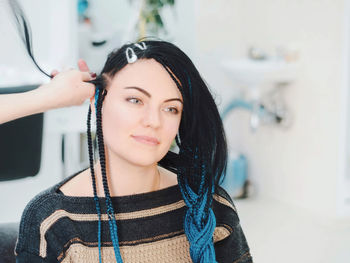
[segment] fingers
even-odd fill
[[[94,78],[91,74],[92,73],[86,72],[81,72],[82,76],[82,80],[85,81],[89,81],[95,78],[96,77],[96,73]]]
[[[84,82],[82,86],[83,88],[87,90],[87,93],[89,98],[93,98],[95,94],[95,85],[88,83]],[[91,77],[90,73],[86,72],[81,72],[83,77],[83,81],[88,81],[93,79],[95,78]]]
[[[78,61],[78,66],[80,71],[84,72],[88,72],[90,71],[88,65],[87,67],[87,63],[84,61],[86,60],[80,59]]]

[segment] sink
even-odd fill
[[[246,86],[251,88],[266,89],[266,87],[273,87],[277,84],[287,84],[293,82],[296,78],[298,73],[299,63],[295,62],[287,62],[283,60],[279,59],[253,60],[246,58],[245,59],[225,60],[221,61],[221,65],[223,69],[228,75],[235,84],[241,87]]]

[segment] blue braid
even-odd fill
[[[98,217],[98,239],[99,259],[99,263],[102,263],[101,250],[101,210],[98,197],[97,196],[97,191],[95,175],[93,167],[93,158],[94,160],[92,147],[91,130],[91,107],[89,107],[87,123],[88,128],[87,129],[88,142],[89,158],[91,173],[93,188],[94,197],[95,205],[97,211]]]
[[[118,263],[122,263],[123,261],[120,253],[119,242],[117,232],[117,226],[116,222],[115,215],[111,199],[108,189],[105,191],[106,203],[109,226],[111,238],[113,245],[116,261]],[[95,202],[96,206],[97,211],[98,209],[99,219],[99,238],[98,242],[99,250],[99,257],[100,263],[102,263],[101,256],[101,212],[98,202]],[[98,102],[100,93],[100,89],[101,88],[97,87],[95,93],[95,98],[96,120],[97,118],[98,113],[97,106]],[[95,197],[97,201],[98,200],[97,195]]]
[[[97,115],[97,104],[99,96],[100,89],[97,85],[95,91],[95,109]]]
[[[99,220],[98,225],[98,239],[99,257],[99,263],[102,263],[101,240],[101,209],[98,200],[97,193],[94,193],[94,197],[97,213],[98,211],[98,216]],[[97,104],[99,96],[99,94],[100,90],[98,86],[96,86],[95,95],[95,111],[97,115]]]
[[[214,246],[212,237],[216,224],[216,218],[210,206],[206,214],[205,209],[207,202],[209,188],[204,191],[203,190],[205,182],[206,169],[204,164],[201,165],[202,171],[201,181],[198,192],[199,194],[194,193],[190,187],[186,176],[182,172],[183,170],[180,166],[178,177],[179,186],[184,200],[187,206],[184,222],[184,229],[190,245],[190,254],[194,263],[216,263]],[[198,154],[198,149],[196,146],[194,157],[194,167],[197,171],[199,161]],[[190,99],[192,99],[192,86],[189,74],[185,71],[188,80]],[[187,148],[186,146],[184,147],[180,147],[180,154],[182,154],[186,151],[192,152],[191,146]],[[169,73],[173,80],[177,83],[174,77]],[[204,225],[203,223],[203,219],[207,219]],[[214,192],[213,188],[212,186],[211,193]],[[178,138],[176,138],[177,143],[179,144]],[[169,72],[167,68],[163,65],[165,69]],[[185,170],[184,172],[190,172]]]
[[[111,200],[109,194],[108,197],[106,195],[106,200],[108,219],[109,217],[109,225],[111,236],[112,241],[114,249],[115,255],[117,262],[118,263],[120,262],[121,263],[123,262],[120,253],[119,242],[117,232],[117,226],[114,211]]]
[[[97,193],[94,193],[94,197],[96,209],[98,214],[98,241],[99,257],[99,263],[102,263],[101,250],[101,209],[99,203],[98,198],[96,194]]]
[[[185,202],[188,208],[187,209],[184,220],[184,229],[188,240],[190,244],[190,254],[194,263],[209,263],[216,262],[215,255],[215,251],[212,238],[216,223],[216,218],[211,208],[209,207],[208,216],[205,215],[205,208],[207,203],[209,188],[203,191],[205,174],[206,174],[205,164],[201,164],[202,175],[198,193],[197,195],[191,188],[188,183],[188,179],[183,174],[183,181],[179,179],[180,184],[179,185],[181,191]],[[199,160],[197,153],[198,148],[197,147],[194,156],[195,162],[195,167]],[[212,186],[211,193],[213,193],[214,186]],[[204,218],[207,222],[202,222]]]

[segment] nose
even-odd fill
[[[147,127],[158,128],[161,124],[161,118],[159,109],[157,107],[153,107],[149,106],[145,111],[142,119],[143,125]]]

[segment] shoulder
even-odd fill
[[[237,210],[235,205],[231,197],[227,192],[225,189],[218,185],[217,187],[216,185],[215,191],[213,197],[214,201],[219,204],[224,205],[232,209],[233,211],[237,213]]]
[[[214,239],[217,234],[216,240],[219,241],[229,236],[239,224],[239,219],[236,207],[232,199],[225,189],[224,190],[221,186],[217,186],[213,195],[213,199],[212,208],[215,215],[216,221],[216,228],[214,234]]]
[[[56,193],[56,190],[58,185],[54,185],[38,194],[33,198],[32,198],[26,206],[22,214],[21,221],[34,221],[36,220],[41,221],[41,218],[45,218],[45,215],[50,212],[56,208],[58,203],[60,203],[60,195]]]
[[[39,246],[41,237],[41,230],[44,226],[46,222],[52,219],[57,211],[64,209],[65,203],[63,199],[65,197],[57,192],[58,188],[77,174],[75,174],[41,192],[31,199],[26,206],[23,211],[20,222],[18,239],[17,240],[15,251],[16,254],[23,252],[35,255],[38,255],[39,251]]]
[[[53,213],[56,208],[59,201],[57,198],[58,195],[54,193],[55,186],[41,192],[34,197],[26,206],[22,214],[20,223],[18,240],[17,241],[15,252],[17,253],[25,249],[27,252],[35,254],[38,253],[38,244],[40,237],[40,227],[42,223],[49,215]]]
[[[232,215],[232,216],[235,215],[235,219],[239,221],[237,210],[237,209],[232,199],[225,189],[220,186],[216,186],[215,191],[213,195],[213,202],[212,207],[214,211],[214,213],[224,213]]]
[[[252,257],[250,253],[250,249],[243,230],[241,226],[237,210],[235,205],[232,199],[225,189],[219,186],[218,185],[213,196],[213,209],[216,219],[216,226],[213,237],[215,242],[215,240],[220,241],[215,243],[216,259],[219,262],[232,262],[249,263],[253,262]]]
[[[81,172],[79,172],[72,175],[41,192],[36,195],[36,196],[32,198],[26,206],[22,214],[21,223],[29,222],[36,223],[40,222],[48,215],[52,213],[62,205],[63,196],[56,191],[64,184]],[[22,223],[20,226],[20,231],[21,229]]]

